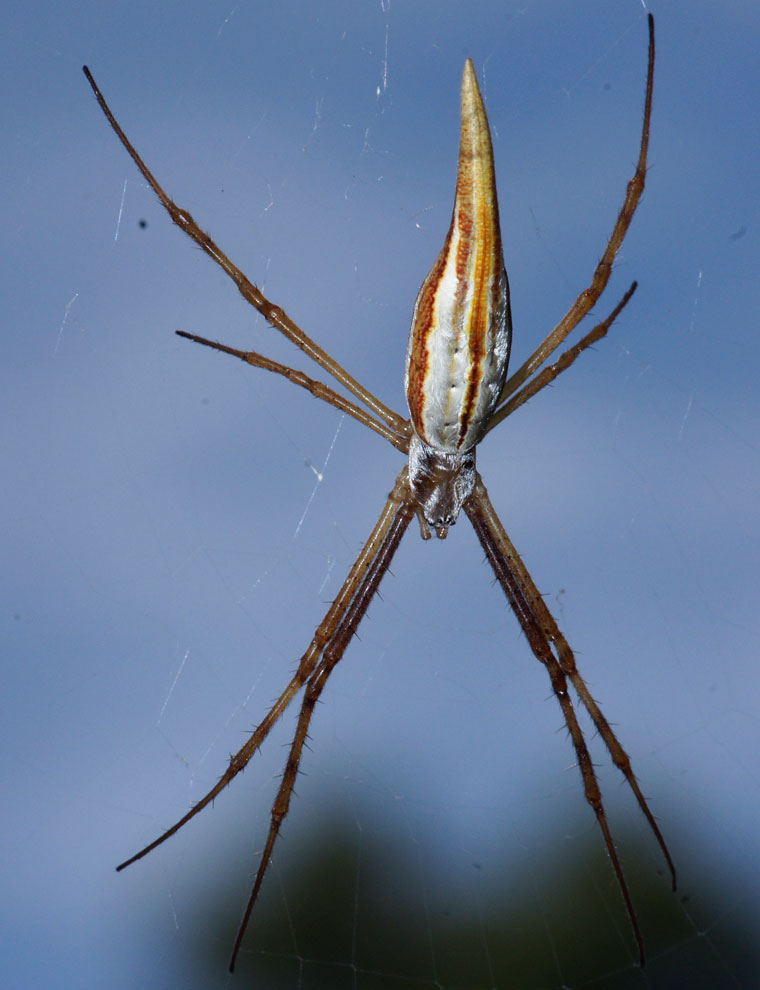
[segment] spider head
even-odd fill
[[[454,453],[433,448],[422,440],[414,433],[410,441],[409,460],[409,481],[412,492],[421,508],[426,523],[434,529],[439,539],[444,539],[450,526],[454,525],[462,506],[473,490],[476,474],[474,448],[464,453]]]

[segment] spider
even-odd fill
[[[168,197],[118,125],[87,67],[83,69],[104,115],[175,224],[190,237],[226,272],[244,297],[265,319],[310,357],[362,405],[292,367],[188,333],[179,335],[284,377],[372,429],[407,456],[375,526],[299,662],[294,675],[211,790],[166,832],[117,867],[119,871],[145,856],[195,817],[243,770],[299,690],[304,689],[295,733],[271,812],[270,825],[254,883],[233,948],[229,967],[232,972],[282,824],[287,813],[313,713],[328,679],[354,635],[412,519],[417,517],[422,538],[444,538],[462,510],[468,517],[536,659],[545,666],[572,742],[587,799],[598,821],[637,944],[640,965],[644,965],[643,941],[632,900],[612,839],[596,775],[568,687],[569,682],[632,791],[665,858],[675,890],[676,872],[668,848],[635,778],[629,758],[578,671],[574,655],[502,525],[475,465],[475,448],[484,436],[566,369],[607,332],[636,289],[634,281],[610,314],[552,362],[548,358],[595,305],[608,283],[613,262],[631,222],[644,187],[651,112],[654,60],[654,21],[649,14],[648,70],[638,161],[611,234],[589,284],[526,362],[507,379],[511,329],[508,281],[503,261],[490,131],[471,60],[466,61],[462,78],[460,146],[453,216],[443,248],[422,285],[415,304],[406,361],[405,384],[410,420],[398,415],[368,391],[250,282],[191,216]]]

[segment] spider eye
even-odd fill
[[[435,519],[429,518],[425,518],[428,524],[435,532],[438,539],[445,539],[447,535],[449,527],[454,525],[456,521],[456,516],[449,515],[445,517],[439,517]]]
[[[457,516],[447,515],[449,516],[426,517],[427,524],[434,527],[445,526],[453,526],[456,522]]]

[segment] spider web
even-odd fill
[[[15,314],[16,284],[3,295],[12,336],[7,389],[14,473],[8,545],[7,689],[12,705],[3,745],[14,804],[7,814],[9,863],[8,986],[227,986],[226,960],[262,843],[296,713],[290,710],[240,780],[173,841],[117,878],[111,868],[205,792],[288,676],[373,523],[400,463],[398,453],[304,392],[173,339],[178,328],[249,347],[314,372],[241,303],[223,276],[176,234],[105,128],[77,75],[85,56],[124,127],[161,180],[268,294],[384,401],[403,410],[402,366],[412,300],[449,223],[456,144],[458,75],[465,55],[473,56],[492,122],[518,364],[584,284],[602,248],[634,160],[643,93],[646,30],[641,5],[537,4],[294,5],[245,5],[176,10],[160,5],[89,5],[68,28],[18,24],[18,35],[40,37],[36,53],[6,59],[17,79],[39,78],[14,155],[15,189],[33,188],[47,220],[9,205],[10,230],[46,230],[30,252],[47,285]],[[758,467],[754,316],[757,129],[745,126],[756,68],[749,11],[707,21],[699,3],[674,3],[659,17],[655,113],[648,191],[615,268],[609,304],[637,277],[641,288],[606,342],[485,442],[478,463],[497,509],[577,654],[582,673],[618,731],[680,867],[680,892],[670,894],[655,844],[597,740],[591,741],[615,838],[637,903],[650,963],[639,972],[627,922],[548,682],[510,616],[466,522],[425,546],[411,528],[368,616],[322,698],[295,797],[231,985],[312,988],[751,986],[757,979],[757,770],[755,554]],[[17,271],[25,240],[4,270]]]

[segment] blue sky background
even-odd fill
[[[190,944],[219,949],[203,918],[207,887],[225,875],[242,910],[294,721],[291,712],[234,788],[167,847],[119,877],[112,867],[156,835],[207,790],[286,680],[372,525],[401,462],[389,445],[292,386],[175,338],[183,328],[314,370],[246,306],[222,274],[173,228],[106,125],[80,71],[87,61],[123,127],[166,187],[264,291],[386,402],[403,411],[403,362],[413,298],[445,235],[453,196],[460,68],[472,56],[493,128],[505,255],[512,286],[515,368],[585,286],[618,210],[637,152],[646,62],[646,12],[637,0],[474,3],[96,3],[76,5],[24,4],[6,15],[0,49],[3,84],[2,441],[2,615],[3,965],[5,987],[226,986],[224,969],[201,973],[188,962]],[[478,463],[500,515],[576,652],[583,673],[628,751],[681,870],[683,900],[670,898],[687,934],[657,948],[646,975],[637,972],[610,875],[595,895],[620,933],[619,970],[589,959],[570,977],[559,948],[553,986],[666,986],[658,966],[696,948],[732,987],[742,985],[713,935],[758,918],[758,856],[758,371],[760,364],[759,7],[676,0],[656,7],[658,53],[647,192],[614,270],[605,313],[635,277],[641,287],[609,337],[561,380],[488,437]],[[379,836],[435,912],[437,884],[476,899],[527,868],[540,904],[555,883],[544,862],[578,860],[597,837],[547,677],[530,653],[464,518],[445,542],[422,543],[411,529],[378,599],[327,690],[265,896],[292,907],[290,863],[330,818],[356,836]],[[660,872],[658,851],[601,747],[594,745],[608,809],[624,862]],[[267,954],[266,937],[252,930],[249,955]],[[399,963],[389,958],[379,967],[392,988]],[[297,930],[289,957],[302,961]]]

